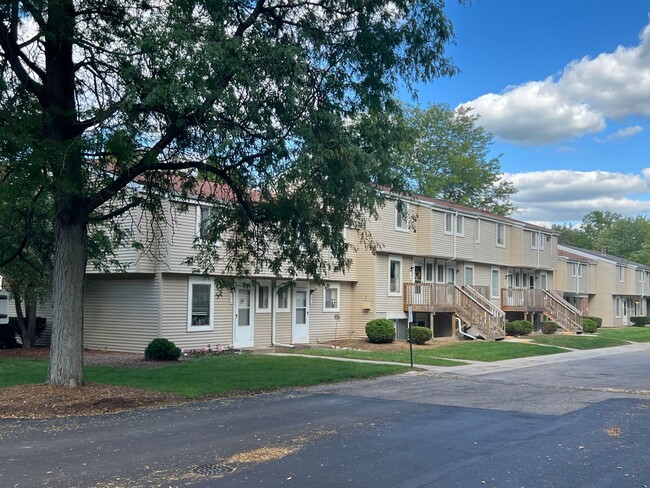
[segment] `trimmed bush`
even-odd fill
[[[647,325],[650,325],[650,317],[644,316],[632,316],[634,317],[630,317],[630,320],[635,327],[643,327]]]
[[[372,343],[391,343],[395,340],[396,332],[393,322],[387,319],[375,319],[367,322],[365,329],[368,340]]]
[[[432,331],[428,327],[416,326],[411,326],[411,339],[414,344],[421,345],[428,341],[432,338]]]
[[[542,333],[547,335],[554,334],[558,329],[558,324],[552,321],[542,321],[541,324],[541,329]]]
[[[514,320],[516,321],[506,322],[506,334],[514,336],[522,336],[530,334],[533,330],[533,326],[531,322],[527,320]]]
[[[601,317],[589,316],[583,316],[583,319],[587,319],[587,318],[592,320],[597,323],[597,328],[600,328],[602,325],[603,320]]]
[[[174,343],[164,338],[156,338],[150,342],[148,346],[145,349],[144,355],[146,360],[167,361],[173,361],[178,359],[181,354],[181,348],[176,347]]]
[[[582,326],[583,332],[588,333],[596,333],[598,328],[596,322],[589,318],[583,318],[582,321]]]

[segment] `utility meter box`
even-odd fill
[[[8,324],[9,320],[8,314],[9,296],[7,292],[0,291],[0,325],[4,324]]]

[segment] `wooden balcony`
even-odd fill
[[[510,288],[501,290],[501,309],[504,311],[529,312],[540,312],[544,310],[545,305],[544,290],[538,289],[517,289]]]
[[[455,310],[454,291],[454,284],[424,283],[406,283],[404,286],[404,311],[411,307],[414,312],[428,312],[432,313],[439,312],[452,312]]]

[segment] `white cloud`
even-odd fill
[[[603,53],[594,58],[586,57],[569,63],[558,78],[550,77],[542,81],[533,81],[514,87],[509,87],[501,94],[489,93],[461,105],[472,106],[481,116],[480,124],[501,139],[522,144],[545,144],[601,131],[606,127],[606,118],[621,119],[630,115],[650,116],[650,24],[641,32],[639,45],[632,47],[618,47],[613,53]]]
[[[628,215],[650,212],[650,200],[644,200],[634,196],[643,196],[650,197],[650,168],[645,168],[640,175],[608,172],[604,171],[587,171],[555,170],[507,174],[503,177],[514,184],[519,192],[511,199],[519,210],[517,218],[528,221],[563,222],[580,221],[586,213],[596,210],[607,210]]]
[[[596,138],[596,141],[600,143],[612,141],[618,139],[632,137],[637,134],[641,133],[645,129],[638,125],[634,125],[636,126],[631,126],[617,131],[609,135],[604,139]]]

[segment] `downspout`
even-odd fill
[[[271,301],[272,333],[272,346],[282,347],[294,349],[296,345],[290,344],[284,344],[276,342],[276,316],[275,297],[277,292],[275,286],[275,280],[273,280],[270,289],[271,295],[269,298]]]

